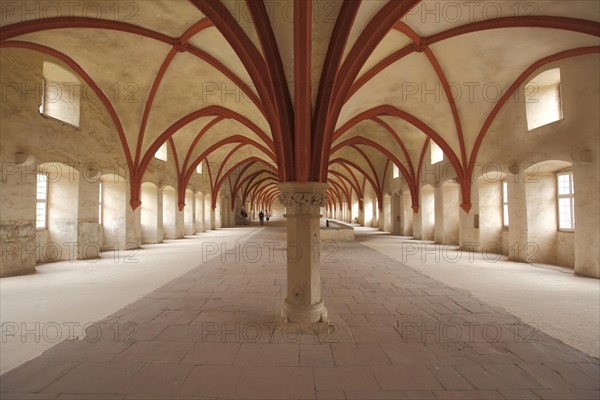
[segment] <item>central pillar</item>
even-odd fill
[[[287,229],[287,297],[282,307],[281,313],[283,322],[292,322],[303,326],[326,321],[327,312],[321,297],[320,262],[319,252],[320,246],[320,208],[326,204],[326,192],[328,185],[324,183],[310,182],[288,182],[278,184],[281,192],[280,201],[286,207]]]

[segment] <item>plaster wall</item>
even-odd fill
[[[600,68],[600,58],[596,55],[585,55],[547,64],[531,74],[531,78],[549,69],[560,68],[561,84],[561,99],[563,110],[563,119],[528,132],[526,118],[524,96],[516,96],[504,106],[496,118],[482,144],[478,160],[482,164],[493,162],[501,166],[504,172],[511,164],[530,165],[547,160],[559,160],[572,163],[575,185],[575,211],[576,229],[573,235],[575,273],[600,278],[600,183],[598,178],[600,145],[600,117],[598,113],[600,106],[600,77],[597,72]],[[527,223],[518,218],[528,211],[525,199],[513,192],[520,189],[509,180],[509,207],[510,211],[509,248],[517,242],[527,243]],[[570,253],[569,234],[558,234],[559,238],[553,240],[560,254],[555,255],[554,262],[569,266]],[[540,241],[544,236],[539,228],[535,234]],[[541,258],[551,258],[548,251],[542,251]],[[549,235],[542,243],[553,243]],[[511,259],[516,258],[511,249]],[[522,86],[520,93],[524,93]]]
[[[36,225],[35,216],[36,188],[35,184],[36,178],[35,168],[15,165],[14,161],[2,158],[2,178],[0,184],[0,276],[7,276],[34,271],[36,263]]]

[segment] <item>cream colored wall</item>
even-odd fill
[[[463,244],[478,243],[477,250],[487,243],[495,243],[513,259],[521,261],[536,261],[574,267],[576,273],[600,278],[600,178],[598,180],[600,139],[600,121],[598,113],[600,107],[599,56],[587,55],[548,64],[532,74],[530,78],[548,69],[560,68],[563,111],[563,120],[529,131],[527,129],[523,85],[518,93],[509,100],[499,113],[482,143],[473,180],[471,200],[472,207],[469,213],[459,210],[460,240]],[[490,183],[477,179],[486,166],[490,166],[513,179],[508,167],[516,164],[521,173],[530,165],[547,160],[561,160],[572,163],[574,172],[576,233],[558,232],[556,225],[556,201],[554,174],[547,175],[536,187],[527,185],[518,176],[516,182],[509,182],[510,230],[502,232],[500,190]],[[409,215],[415,217],[413,235],[417,238],[428,238],[427,216],[429,212],[429,194],[421,192],[421,207],[418,214],[409,214],[410,199],[401,179],[390,179],[383,188],[387,191],[403,190],[404,223],[408,221]],[[453,177],[454,171],[445,167],[446,159],[435,168],[426,164],[420,180],[422,184],[432,183]],[[438,206],[436,220],[453,211]],[[535,245],[539,248],[534,259],[529,258]],[[480,228],[475,228],[475,215],[479,215]],[[429,160],[428,150],[424,162]]]
[[[0,151],[0,162],[3,166],[3,176],[0,182],[0,236],[2,240],[0,276],[32,272],[37,263],[46,261],[42,249],[50,242],[66,243],[72,239],[78,244],[74,246],[76,258],[97,258],[98,248],[113,248],[115,242],[120,246],[139,246],[142,236],[140,207],[134,213],[129,205],[129,184],[124,182],[111,186],[119,186],[116,197],[107,200],[107,207],[113,207],[118,216],[107,220],[108,226],[98,227],[98,181],[94,176],[118,174],[127,175],[127,169],[124,154],[112,121],[103,104],[97,98],[84,95],[91,90],[82,91],[81,106],[80,130],[64,125],[59,121],[41,116],[39,112],[43,61],[48,60],[66,67],[56,60],[28,50],[2,49],[0,60],[0,78],[3,84],[16,88],[16,92],[6,92],[0,104],[0,129],[2,136]],[[69,198],[52,193],[55,220],[50,224],[57,228],[52,231],[35,231],[35,170],[42,163],[58,163],[69,164],[82,178],[73,183]],[[169,163],[152,160],[143,181],[176,186],[176,171],[172,153],[169,148]],[[19,152],[35,156],[35,163],[28,168],[28,174],[15,164]],[[73,211],[75,216],[69,220],[74,229],[59,229],[59,222],[64,225],[66,219],[59,216],[61,207]],[[203,190],[208,184],[204,176],[194,174],[189,185]],[[62,252],[63,258],[69,253],[65,247]],[[59,186],[51,186],[51,193]]]
[[[517,163],[524,169],[528,165],[547,160],[560,160],[572,163],[575,183],[575,207],[576,229],[574,234],[558,234],[555,227],[554,239],[549,239],[551,235],[540,237],[538,233],[534,240],[541,240],[544,247],[554,242],[559,254],[554,256],[554,263],[567,266],[574,265],[575,272],[587,276],[600,277],[600,199],[600,183],[598,178],[600,139],[600,118],[598,112],[600,108],[600,78],[597,72],[600,68],[600,61],[598,55],[587,55],[548,64],[532,74],[532,77],[548,69],[561,68],[561,93],[564,119],[528,132],[526,122],[525,105],[522,96],[517,96],[508,102],[497,117],[483,143],[478,161],[483,164],[493,162],[499,164],[505,172],[510,164]],[[541,258],[551,260],[550,251],[542,251]],[[523,210],[514,210],[515,204],[509,204],[516,215]],[[528,234],[524,232],[510,232],[513,236]],[[573,238],[574,250],[571,250],[569,235]],[[574,261],[571,261],[570,253],[574,253]],[[548,202],[547,207],[556,207]],[[513,221],[511,216],[511,231]]]

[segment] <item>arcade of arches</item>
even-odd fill
[[[427,0],[153,0],[122,2],[83,0],[73,3],[28,1],[1,2],[0,46],[1,86],[0,274],[3,285],[50,274],[59,264],[92,268],[94,260],[180,248],[175,239],[195,238],[206,252],[210,236],[234,231],[262,238],[256,249],[242,246],[241,258],[208,274],[203,256],[186,258],[193,282],[222,273],[220,284],[234,288],[256,264],[243,261],[271,241],[282,241],[284,259],[274,283],[284,291],[272,303],[256,301],[281,326],[297,324],[303,332],[320,336],[339,320],[353,327],[359,320],[384,327],[386,318],[371,319],[383,309],[401,339],[397,316],[417,304],[407,299],[387,308],[389,291],[407,291],[425,282],[433,289],[442,283],[418,277],[404,263],[417,253],[466,254],[478,260],[501,260],[490,274],[507,273],[513,265],[543,274],[535,265],[563,272],[563,278],[597,286],[600,275],[600,2],[586,0],[500,1],[454,2]],[[570,382],[565,387],[546,385],[541,369],[523,369],[526,378],[507,368],[496,374],[539,385],[506,386],[516,398],[558,398],[562,396],[598,396],[597,375],[597,350],[582,354],[559,342],[552,344],[565,357],[552,355],[556,363],[582,356],[586,361],[553,370]],[[5,378],[9,392],[67,394],[60,382],[79,371],[63,359],[59,372],[38,377],[39,386],[22,383],[29,370]],[[377,398],[366,390],[341,387],[320,391],[319,382],[340,379],[333,371],[326,379],[315,373],[308,378],[317,394],[279,394],[269,397],[310,398],[314,395]],[[425,388],[437,399],[444,391],[483,390],[458,366],[455,379],[466,379],[464,387],[444,383],[453,379],[450,371],[426,373],[438,380]],[[328,245],[345,249],[340,258],[356,255],[334,273],[326,261]],[[269,390],[246,393],[232,384],[236,392],[197,392],[211,398],[268,397]],[[420,316],[443,315],[441,297],[455,300],[454,314],[460,308],[447,287]],[[392,247],[369,265],[367,235]],[[381,309],[347,310],[344,302],[366,303],[366,289]],[[356,241],[320,241],[320,234],[327,230],[333,236],[354,230]],[[359,346],[361,335],[352,330],[350,343],[368,364],[375,356]],[[386,372],[372,366],[378,386],[369,390],[386,392]],[[373,333],[391,364],[397,364],[384,336]],[[150,288],[96,320],[144,299]],[[179,261],[176,251],[160,266],[166,271]],[[194,316],[202,315],[211,297],[199,300]],[[337,356],[330,367],[357,365]],[[270,225],[258,223],[260,211],[271,213]],[[279,265],[269,258],[258,275]],[[252,300],[270,298],[268,289]],[[510,396],[491,386],[492,395]],[[402,277],[417,283],[402,287]],[[228,297],[213,287],[204,291]],[[570,305],[576,309],[589,307],[583,302]],[[489,348],[478,355],[494,357]],[[116,283],[121,272],[111,269]],[[393,252],[400,261],[394,271]],[[599,335],[595,319],[590,329]],[[318,347],[309,358],[319,359]],[[163,284],[187,271],[182,269]]]

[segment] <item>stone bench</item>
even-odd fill
[[[321,219],[320,235],[322,240],[347,241],[355,241],[354,228],[340,222],[331,220]],[[327,221],[329,222],[329,226],[327,226]]]

